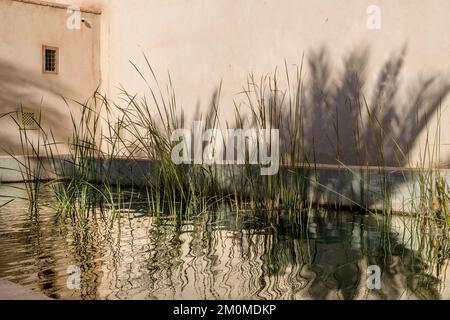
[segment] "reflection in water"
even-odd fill
[[[433,262],[433,256],[443,256],[430,250],[426,264],[416,249],[417,242],[402,218],[394,219],[386,232],[386,226],[381,218],[342,212],[317,212],[312,215],[295,215],[242,213],[238,215],[225,208],[216,212],[181,219],[177,216],[150,216],[143,207],[125,210],[109,229],[99,217],[61,221],[52,209],[43,206],[38,217],[27,214],[28,203],[17,200],[0,209],[0,277],[39,291],[53,298],[72,299],[364,299],[449,298],[445,284],[449,285],[450,279],[445,278],[447,262],[441,258],[437,267]],[[366,283],[368,265],[379,265],[382,270],[382,290],[368,290]],[[67,287],[68,267],[73,265],[81,267],[81,290],[72,290]]]

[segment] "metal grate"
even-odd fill
[[[58,48],[53,47],[43,46],[43,72],[46,73],[52,73],[57,74],[58,72]]]
[[[20,123],[21,129],[26,130],[36,130],[39,128],[38,121],[34,112],[19,112]]]

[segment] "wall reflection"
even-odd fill
[[[145,206],[124,210],[109,228],[100,216],[60,220],[54,211],[43,204],[39,216],[28,215],[28,202],[17,200],[0,209],[0,277],[40,291],[53,298],[70,299],[375,299],[448,298],[449,277],[445,277],[447,272],[448,258],[444,252],[432,247],[425,251],[417,234],[408,227],[408,219],[395,216],[389,224],[380,217],[340,212],[318,211],[311,215],[291,214],[241,213],[237,215],[226,207],[206,215],[188,217],[147,215]],[[368,265],[379,265],[382,270],[382,290],[368,290],[366,284]],[[81,290],[67,289],[67,267],[75,264],[81,268]]]

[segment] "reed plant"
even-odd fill
[[[147,57],[144,71],[131,62],[149,91],[143,95],[133,94],[122,87],[118,100],[114,101],[98,92],[85,102],[64,101],[69,111],[69,104],[77,106],[78,113],[70,113],[72,134],[67,143],[68,153],[60,157],[60,145],[51,129],[39,128],[39,140],[32,145],[26,131],[20,131],[22,148],[32,149],[26,163],[21,163],[30,201],[35,211],[43,171],[53,178],[48,184],[54,195],[58,212],[86,216],[97,208],[106,207],[116,210],[130,205],[122,203],[124,185],[133,183],[117,171],[116,159],[131,164],[150,159],[149,166],[133,166],[142,180],[141,187],[150,212],[157,214],[169,211],[181,215],[187,212],[195,214],[205,213],[216,206],[228,203],[238,212],[242,210],[276,212],[311,211],[323,195],[333,200],[338,209],[343,201],[353,210],[372,213],[373,201],[369,199],[370,174],[363,173],[371,166],[379,169],[380,197],[383,203],[381,210],[388,224],[391,211],[391,194],[394,187],[386,174],[386,167],[389,161],[402,168],[408,165],[408,151],[403,148],[414,141],[400,141],[389,133],[392,128],[386,125],[393,111],[393,105],[385,105],[393,94],[390,88],[380,85],[371,106],[361,92],[361,78],[356,67],[363,64],[364,55],[353,54],[345,63],[346,69],[338,89],[332,89],[327,78],[330,72],[322,51],[308,60],[310,75],[305,81],[304,57],[293,73],[285,62],[283,71],[258,77],[252,73],[234,105],[235,122],[227,127],[281,130],[280,171],[272,176],[258,176],[255,166],[191,165],[174,165],[170,155],[175,143],[170,139],[173,131],[186,125],[183,111],[178,108],[176,95],[169,73],[167,85],[161,85]],[[410,210],[438,212],[432,209],[435,203],[447,207],[448,187],[445,180],[435,176],[435,171],[425,166],[436,161],[433,157],[417,170],[419,196],[411,189],[411,203],[420,198],[420,205],[409,206]],[[320,160],[324,141],[328,141],[335,165],[348,170],[349,174],[359,177],[360,201],[321,183]],[[380,83],[388,79],[394,87],[403,58],[402,54],[386,64],[380,76]],[[199,115],[210,129],[220,129],[219,105],[220,92],[205,116]],[[341,114],[349,111],[352,120],[351,129],[345,130]],[[426,154],[436,154],[437,146],[426,146]],[[328,127],[323,136],[317,136],[319,125]],[[224,175],[232,178],[227,188],[223,188]],[[353,150],[354,161],[349,163],[346,151]],[[343,141],[353,140],[353,147],[342,146]],[[350,167],[355,164],[360,166],[362,175]],[[423,117],[416,114],[418,122],[423,123]],[[415,105],[411,112],[417,112],[420,108]],[[31,164],[32,160],[38,162],[38,167]],[[439,94],[444,97],[449,88]],[[424,100],[417,98],[417,105]],[[279,73],[284,75],[280,81]]]

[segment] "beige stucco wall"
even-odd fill
[[[338,84],[343,68],[343,60],[351,54],[368,48],[368,61],[365,74],[364,94],[370,104],[375,85],[384,63],[405,45],[407,49],[404,64],[399,77],[399,88],[395,105],[397,121],[405,120],[422,80],[437,75],[448,80],[450,73],[450,2],[443,0],[423,1],[419,0],[377,1],[351,0],[296,1],[228,0],[217,1],[193,0],[182,1],[174,0],[116,0],[100,1],[85,0],[77,2],[83,5],[92,5],[103,9],[102,26],[102,65],[103,89],[113,98],[117,92],[116,87],[120,83],[132,92],[148,93],[146,86],[129,63],[130,59],[145,71],[145,63],[142,52],[148,56],[161,82],[167,83],[167,71],[170,71],[176,92],[178,105],[189,115],[193,115],[196,108],[207,109],[214,92],[222,81],[221,107],[223,119],[229,120],[233,118],[233,100],[240,104],[245,98],[238,94],[247,82],[247,75],[254,72],[256,77],[271,73],[278,67],[279,79],[283,78],[283,69],[285,60],[293,73],[305,53],[304,77],[306,85],[311,74],[307,61],[315,51],[324,46],[328,48],[332,77],[331,86]],[[436,122],[431,119],[418,137],[414,128],[393,124],[407,136],[402,143],[416,145],[411,152],[411,162],[419,162],[426,144],[435,144]],[[312,130],[309,140],[315,139],[318,162],[332,162],[335,157],[333,147],[321,129],[332,127],[332,123],[317,123],[318,130]],[[441,139],[440,143],[441,165],[445,165],[450,155],[450,137],[444,125],[450,120],[450,113],[443,111],[441,118]],[[371,30],[367,28],[368,13],[367,8],[374,3],[381,8],[381,30]],[[340,140],[343,145],[352,145],[351,132],[346,132]],[[350,148],[343,147],[343,152],[349,155],[343,160],[351,162],[354,157]],[[344,117],[340,121],[341,133],[351,120]],[[443,84],[442,79],[436,79],[435,84]],[[390,159],[390,164],[395,165],[396,159]],[[447,99],[442,108],[449,104]]]
[[[5,113],[20,109],[21,104],[25,110],[31,110],[37,113],[42,109],[42,125],[47,128],[51,127],[58,142],[66,142],[71,124],[70,110],[75,110],[75,104],[70,100],[83,101],[91,96],[100,83],[100,15],[92,13],[83,12],[82,16],[90,22],[92,28],[83,27],[77,31],[68,29],[66,23],[68,15],[67,9],[24,2],[7,0],[0,0],[0,113]],[[21,154],[18,129],[10,117],[0,119],[1,148],[0,155],[4,155],[8,152]],[[54,46],[59,48],[59,75],[43,74],[42,69],[42,45]],[[67,106],[62,97],[66,99],[70,107]],[[34,131],[29,133],[34,136]]]
[[[420,80],[432,75],[439,75],[444,78],[450,76],[450,2],[446,0],[399,0],[395,1],[337,0],[309,1],[297,0],[221,0],[217,1],[195,0],[73,0],[55,0],[61,3],[76,3],[86,7],[101,9],[101,52],[102,90],[112,98],[116,97],[118,85],[122,85],[132,92],[148,93],[146,85],[131,65],[129,59],[145,70],[144,53],[148,56],[161,83],[167,83],[167,71],[170,71],[177,96],[178,104],[191,119],[196,108],[206,109],[214,92],[222,80],[221,105],[223,121],[233,119],[233,101],[240,103],[244,99],[239,93],[247,81],[247,75],[253,71],[257,77],[272,73],[278,65],[278,75],[282,80],[285,60],[293,73],[305,54],[304,76],[306,85],[311,77],[308,61],[314,52],[326,45],[332,72],[331,87],[339,85],[339,77],[343,69],[343,61],[349,54],[368,49],[368,61],[365,73],[364,93],[369,103],[381,69],[387,60],[406,45],[407,51],[399,79],[400,87],[395,110],[398,123],[408,117],[408,104],[414,104],[413,93],[417,93]],[[317,162],[332,162],[335,157],[332,145],[320,128],[331,128],[333,123],[315,123],[319,129],[312,130],[316,144]],[[405,140],[416,145],[412,152],[412,160],[419,160],[426,142],[426,132],[428,129],[428,143],[434,143],[436,121],[430,119],[421,135]],[[450,137],[444,125],[450,120],[450,114],[444,111],[441,118],[442,131],[440,144],[442,165],[450,158]],[[367,28],[367,7],[374,4],[381,8],[381,30],[371,30]],[[348,131],[342,139],[342,145],[353,145]],[[351,121],[344,117],[340,125],[343,132]],[[354,156],[343,146],[343,152],[348,154],[345,160],[351,162]],[[408,135],[415,129],[406,130],[396,123],[397,127]],[[326,111],[313,110],[317,115]],[[447,99],[443,104],[443,108],[449,104]],[[439,78],[435,84],[444,83]]]

